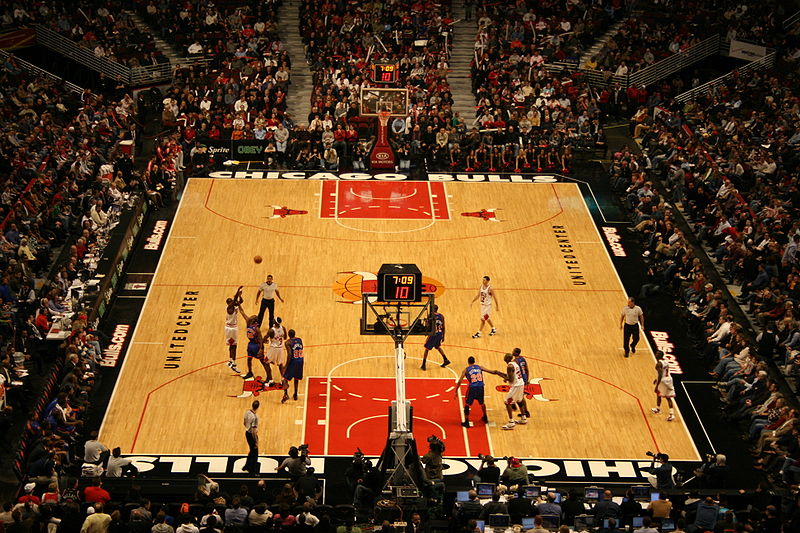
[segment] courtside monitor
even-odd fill
[[[660,493],[658,492],[651,492],[650,495],[650,501],[656,501],[660,499]]]
[[[646,501],[650,496],[650,492],[653,488],[649,486],[632,486],[632,492],[634,500],[639,500]]]
[[[527,485],[523,487],[524,491],[524,497],[528,499],[535,499],[539,498],[541,490],[541,486]]]
[[[510,514],[492,514],[488,516],[487,526],[494,528],[508,528],[511,523]]]
[[[615,524],[614,527],[619,529],[620,525],[620,519],[606,518],[604,519],[603,520],[603,528],[606,529],[611,529],[611,524],[610,526],[609,520],[615,520]]]
[[[483,520],[476,520],[476,526],[482,533],[485,529],[485,521]]]
[[[676,528],[675,520],[667,518],[662,520],[660,528],[662,532],[666,533],[674,531]]]
[[[465,502],[469,501],[469,492],[467,491],[457,491],[456,494],[456,501],[459,502]]]
[[[522,524],[523,530],[528,530],[533,529],[535,528],[534,517],[523,517],[522,520]]]
[[[596,501],[601,499],[601,495],[602,493],[600,488],[596,487],[586,487],[584,493],[584,498],[587,500]]]
[[[556,515],[541,515],[543,521],[542,526],[545,529],[554,530],[558,530],[560,526],[560,516]]]
[[[476,483],[476,492],[480,498],[488,498],[492,496],[495,491],[496,485],[493,483]]]
[[[642,516],[636,516],[632,518],[632,522],[631,526],[633,529],[642,528],[643,526],[643,521],[644,517]]]
[[[578,531],[589,530],[594,526],[594,516],[585,514],[575,516],[574,528]]]

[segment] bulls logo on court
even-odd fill
[[[273,214],[269,218],[275,219],[276,218],[284,218],[291,215],[304,215],[309,212],[305,210],[301,210],[291,209],[285,206],[282,207],[273,205]]]
[[[481,209],[480,211],[470,212],[462,212],[461,215],[467,217],[481,218],[484,221],[500,222],[501,221],[498,217],[496,211],[498,210],[495,208],[491,208],[487,209]]]
[[[275,383],[274,385],[270,386],[265,382],[261,376],[254,377],[243,380],[242,393],[235,397],[242,398],[247,398],[253,396],[258,396],[261,392],[265,392],[273,390],[282,390],[282,387],[280,383]]]
[[[377,292],[377,276],[375,273],[359,271],[348,271],[344,272],[340,272],[332,287],[333,292],[342,299],[337,302],[344,303],[361,304],[363,293],[373,293]],[[438,297],[446,291],[441,282],[423,275],[422,279],[423,285],[422,292],[433,293]]]
[[[541,383],[543,381],[548,381],[553,379],[551,378],[530,378],[529,382],[525,385],[524,392],[526,398],[544,402],[558,401],[558,399],[545,397]],[[506,384],[496,386],[496,390],[500,392],[508,392],[510,387]]]

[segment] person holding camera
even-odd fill
[[[478,456],[482,461],[476,477],[476,481],[490,483],[498,484],[500,480],[500,470],[496,463],[495,459],[491,456],[485,456],[479,453]]]
[[[668,462],[669,458],[668,454],[660,453],[654,454],[651,452],[647,452],[648,456],[652,457],[652,463],[649,469],[650,474],[655,477],[655,486],[659,491],[675,489],[675,483],[672,474],[672,465]],[[656,466],[656,462],[658,462],[659,466]]]
[[[308,453],[308,444],[303,444],[298,447],[292,446],[288,452],[288,456],[276,469],[277,472],[281,472],[286,471],[292,481],[297,481],[301,476],[305,475],[308,467],[311,463]]]
[[[435,483],[443,483],[443,453],[445,449],[444,442],[433,434],[428,439],[429,451],[420,459],[425,468],[423,468],[428,479]]]
[[[528,471],[527,466],[523,465],[519,459],[514,457],[507,457],[507,466],[502,475],[501,479],[508,487],[517,486],[528,485]]]

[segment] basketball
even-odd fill
[[[258,264],[262,263],[263,258],[259,255],[255,255],[253,259],[256,264]]]

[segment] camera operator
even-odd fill
[[[654,454],[651,452],[647,452],[648,456],[652,457],[652,463],[649,469],[650,474],[654,476],[656,481],[656,488],[660,491],[675,489],[675,483],[672,474],[672,465],[668,462],[669,458],[668,454],[660,453]],[[658,461],[659,465],[655,466]]]
[[[308,455],[308,445],[304,444],[298,447],[291,447],[288,452],[288,457],[275,469],[279,473],[286,470],[289,476],[293,482],[297,480],[306,473],[307,467],[312,464]]]
[[[445,443],[432,434],[428,439],[429,451],[421,458],[421,462],[425,465],[424,471],[428,479],[436,484],[443,484],[443,455],[445,448]]]
[[[726,456],[722,454],[708,454],[705,461],[701,467],[694,470],[694,474],[698,480],[701,488],[724,488],[725,482],[729,468],[726,463]]]
[[[377,495],[380,494],[383,483],[383,476],[380,470],[373,465],[371,461],[367,459],[363,459],[363,476],[356,480],[356,486],[353,499],[353,505],[357,510],[372,510],[375,504]]]
[[[482,461],[476,477],[476,481],[481,482],[498,484],[500,480],[500,470],[496,463],[495,459],[491,456],[485,456],[479,453],[478,456]]]
[[[366,472],[364,456],[359,447],[357,450],[354,454],[351,465],[345,470],[345,480],[350,494],[353,494],[361,478],[362,480]]]
[[[507,466],[502,475],[502,481],[510,488],[514,486],[528,485],[528,471],[526,466],[522,464],[520,460],[514,457],[507,457]]]

